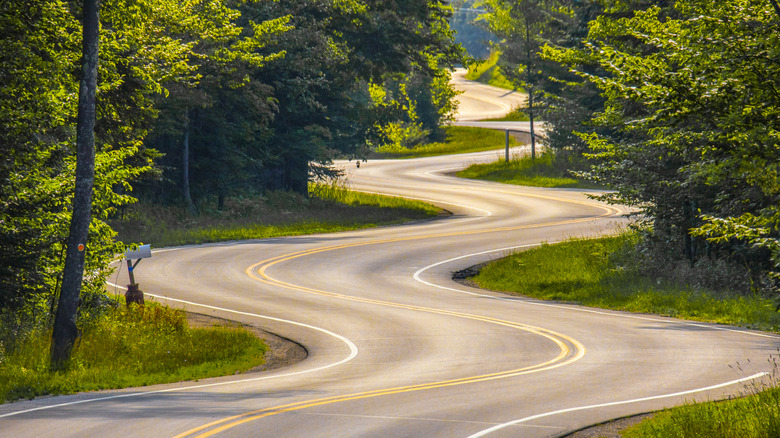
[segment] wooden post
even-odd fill
[[[505,130],[505,161],[508,163],[510,159],[509,148],[509,129]]]

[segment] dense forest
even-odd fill
[[[106,222],[124,206],[137,201],[185,205],[195,214],[204,202],[221,206],[227,197],[287,189],[306,195],[309,179],[334,173],[329,164],[335,157],[362,158],[370,147],[415,137],[420,141],[441,136],[441,122],[452,114],[454,95],[448,85],[450,70],[462,61],[463,51],[454,41],[448,21],[453,11],[445,1],[385,0],[241,0],[215,1],[141,0],[102,2],[98,10],[87,15],[87,3],[65,0],[8,1],[0,5],[0,206],[0,323],[5,343],[20,339],[21,330],[50,327],[62,284],[74,189],[77,179],[77,120],[79,116],[79,84],[88,74],[86,45],[82,51],[89,17],[99,17],[99,47],[94,113],[94,182],[88,242],[80,242],[84,273],[78,305],[82,319],[101,306],[110,261],[125,249]]]
[[[673,275],[685,271],[682,278],[696,285],[738,289],[746,293],[778,293],[780,262],[780,47],[780,8],[776,0],[739,0],[721,3],[705,0],[650,1],[642,0],[577,1],[573,0],[485,0],[489,28],[499,36],[502,73],[529,93],[529,113],[538,112],[547,123],[546,143],[557,163],[615,190],[600,199],[637,208],[645,236],[639,250],[654,275]]]

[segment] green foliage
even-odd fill
[[[178,186],[185,174],[182,155],[184,132],[189,133],[192,191],[194,201],[216,196],[221,205],[226,197],[262,193],[268,190],[292,190],[305,195],[310,177],[333,173],[327,166],[337,156],[352,158],[365,156],[367,141],[383,141],[381,127],[394,123],[422,124],[422,130],[434,136],[452,108],[447,70],[461,57],[460,49],[452,41],[452,33],[447,24],[451,10],[442,1],[391,3],[375,0],[365,0],[353,2],[294,0],[285,2],[247,2],[241,4],[242,24],[249,19],[272,22],[288,16],[289,27],[283,35],[269,34],[262,52],[285,54],[260,69],[238,70],[249,83],[241,88],[199,85],[199,93],[188,93],[186,114],[178,103],[171,110],[170,123],[155,132],[154,145],[165,152],[163,182],[152,185],[150,197],[169,202],[177,201]],[[376,106],[369,95],[369,83],[380,84],[396,91],[403,85],[404,95],[391,96],[398,104],[387,106]],[[213,77],[223,78],[223,69],[217,69]]]
[[[49,352],[50,332],[46,331],[31,333],[13,349],[5,349],[0,356],[0,403],[47,394],[64,394],[82,391],[138,386],[226,375],[247,370],[262,363],[267,346],[247,330],[229,327],[189,328],[183,312],[148,302],[146,306],[117,307],[105,312],[82,327],[82,336],[74,349],[70,367],[65,371],[54,373],[49,371]]]
[[[499,149],[505,147],[505,138],[504,133],[494,130],[479,128],[449,126],[444,129],[446,137],[445,141],[421,144],[411,148],[400,148],[389,145],[375,149],[379,156],[385,158],[410,158],[450,154],[477,152]],[[510,138],[510,147],[516,145],[514,138]]]
[[[373,105],[373,109],[380,117],[375,124],[375,137],[367,142],[376,149],[401,151],[414,147],[423,142],[441,140],[444,136],[442,125],[453,120],[458,105],[453,99],[457,94],[451,87],[449,83],[451,76],[449,69],[439,67],[439,61],[434,57],[430,57],[426,67],[415,66],[412,72],[404,75],[386,76],[382,85],[371,85],[369,90]]]
[[[721,290],[697,284],[695,278],[688,275],[674,276],[665,265],[660,271],[658,265],[647,265],[643,256],[636,253],[639,236],[635,234],[625,234],[620,236],[589,240],[577,240],[556,244],[544,245],[540,248],[518,253],[492,263],[483,268],[473,280],[481,287],[515,293],[541,299],[572,302],[588,306],[672,316],[686,319],[744,326],[758,329],[776,331],[780,330],[780,314],[775,312],[771,299],[757,295],[746,295],[728,288],[729,271],[722,272]]]
[[[453,0],[452,5],[454,9],[454,13],[450,21],[450,26],[455,33],[455,42],[462,45],[470,57],[477,59],[486,59],[490,54],[490,44],[495,42],[496,38],[478,19],[480,14],[479,9],[478,0]]]
[[[472,80],[501,88],[513,90],[517,89],[517,85],[508,80],[502,73],[499,61],[501,55],[499,50],[493,50],[487,58],[483,61],[470,64],[466,78]]]
[[[440,213],[437,208],[420,202],[398,198],[351,192],[338,185],[317,185],[310,186],[311,197],[305,198],[295,193],[283,191],[269,192],[263,197],[238,197],[227,199],[222,210],[203,208],[199,216],[193,217],[185,208],[139,204],[126,209],[123,219],[111,221],[121,240],[149,243],[156,247],[234,240],[255,239],[352,230],[429,218]]]
[[[780,54],[777,50],[780,21],[770,2],[747,0],[727,3],[687,0],[668,5],[612,9],[613,15],[602,15],[591,23],[586,48],[549,51],[553,58],[567,63],[600,89],[608,101],[594,120],[598,130],[580,136],[593,151],[594,166],[587,176],[611,185],[617,190],[603,199],[638,206],[651,221],[659,251],[682,254],[693,264],[704,256],[724,258],[752,269],[756,285],[765,284],[761,277],[777,261],[779,176],[778,154],[780,150],[776,122],[780,108],[777,79],[780,67]],[[762,217],[758,223],[750,217]]]

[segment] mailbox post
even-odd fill
[[[135,281],[134,274],[134,269],[143,258],[151,258],[151,249],[150,245],[141,245],[136,251],[128,251],[124,254],[127,261],[128,272],[130,283],[127,287],[127,291],[125,294],[127,306],[133,303],[144,305],[144,299],[143,292],[139,289],[138,285]]]

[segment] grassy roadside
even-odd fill
[[[54,395],[96,390],[140,386],[228,375],[248,370],[263,364],[267,346],[252,333],[242,328],[222,326],[218,327],[190,328],[183,312],[152,303],[145,306],[127,308],[122,304],[111,302],[102,307],[102,313],[80,324],[82,335],[73,352],[71,364],[66,371],[55,373],[48,371],[51,331],[34,331],[22,336],[15,334],[5,345],[0,338],[0,403],[50,394]],[[125,219],[113,222],[121,241],[150,243],[156,247],[238,239],[262,238],[349,230],[434,217],[442,212],[431,205],[399,198],[357,193],[335,185],[311,186],[312,197],[307,199],[288,193],[273,193],[264,198],[231,200],[223,211],[205,211],[195,218],[182,209],[145,206],[137,206],[125,212]]]
[[[621,435],[626,438],[666,438],[670,437],[693,438],[764,438],[780,436],[780,387],[769,388],[746,388],[746,393],[751,395],[739,399],[688,405],[663,411],[623,431]]]
[[[516,108],[511,112],[504,117],[484,119],[483,121],[530,121],[530,118],[523,108]]]
[[[776,312],[773,301],[767,297],[749,296],[727,290],[710,290],[644,276],[630,259],[619,255],[637,239],[632,233],[618,236],[587,240],[576,240],[555,244],[546,244],[539,248],[515,254],[487,265],[472,280],[480,287],[547,300],[578,303],[587,306],[670,316],[699,321],[728,324],[769,331],[780,332],[780,313]]]
[[[118,239],[127,242],[143,242],[159,247],[233,240],[254,239],[344,231],[393,224],[434,217],[442,211],[426,203],[397,198],[354,192],[338,186],[315,185],[310,188],[311,197],[307,199],[288,192],[269,193],[264,197],[245,199],[229,199],[222,211],[204,209],[199,216],[193,217],[182,207],[131,206],[125,213],[124,219],[111,222],[118,234]]]
[[[451,154],[478,152],[503,148],[505,144],[505,134],[500,131],[490,129],[454,126],[449,126],[445,128],[447,139],[443,142],[437,142],[420,145],[413,148],[400,150],[388,148],[377,148],[374,158],[413,158]],[[510,146],[516,145],[515,139],[510,139]]]
[[[112,305],[101,315],[82,325],[82,336],[74,348],[71,363],[67,370],[55,373],[49,371],[49,348],[51,336],[50,331],[30,334],[0,358],[0,403],[50,394],[54,395],[88,391],[150,385],[234,374],[263,364],[267,346],[250,332],[240,328],[225,326],[206,328],[190,328],[183,312],[148,302],[145,306],[125,308],[123,304]]]
[[[470,65],[469,70],[465,78],[471,80],[506,89],[513,90],[514,86],[509,81],[502,73],[498,63],[500,56],[499,52],[493,51],[487,59],[481,62]]]
[[[474,164],[456,174],[460,177],[485,180],[510,184],[540,187],[597,189],[603,187],[573,178],[562,168],[555,165],[551,154],[542,154],[534,160],[529,157],[524,157],[507,162],[500,160],[492,163],[480,164]]]
[[[514,254],[485,266],[477,276],[470,278],[480,287],[547,300],[577,303],[587,306],[670,316],[691,320],[727,324],[780,333],[780,313],[776,312],[774,303],[770,298],[759,296],[747,296],[727,290],[712,290],[650,277],[640,271],[627,251],[635,244],[637,237],[631,233],[618,236],[587,240],[574,240],[556,244],[544,245],[540,248]],[[628,438],[694,437],[700,438],[753,437],[780,436],[780,390],[776,374],[774,388],[748,388],[745,392],[749,397],[731,401],[694,404],[668,410],[623,431],[622,436]],[[775,362],[775,375],[778,369],[775,357],[769,360]]]

